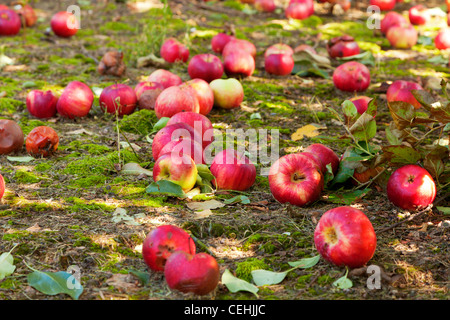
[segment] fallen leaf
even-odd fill
[[[319,124],[308,124],[296,130],[296,132],[291,135],[291,139],[294,141],[302,140],[305,136],[308,137],[312,137],[316,136],[320,134],[319,131],[321,129],[326,129],[326,127],[318,125]]]
[[[147,176],[153,176],[153,172],[149,170],[142,168],[139,164],[132,162],[128,163],[126,163],[122,168],[121,172],[122,174],[137,175],[144,174]]]
[[[89,135],[93,135],[93,133],[84,129],[80,129],[72,131],[65,133],[68,134],[73,135],[71,134],[78,135],[85,134]]]
[[[225,206],[225,204],[219,201],[215,200],[207,200],[209,201],[195,202],[191,202],[187,204],[187,207],[191,209],[191,210],[198,211],[210,209],[215,209],[220,208]]]

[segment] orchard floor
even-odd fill
[[[43,271],[66,271],[71,266],[79,267],[83,289],[80,300],[126,299],[149,300],[245,299],[274,300],[398,300],[448,300],[449,260],[448,234],[450,223],[448,217],[434,207],[419,214],[398,209],[388,201],[385,191],[385,179],[375,180],[361,197],[354,197],[355,186],[349,184],[341,189],[326,188],[320,200],[304,208],[278,203],[271,195],[266,177],[258,176],[254,186],[245,193],[221,192],[203,198],[221,201],[240,195],[247,196],[251,203],[237,202],[212,210],[212,214],[204,217],[187,207],[189,202],[200,201],[148,194],[145,189],[153,181],[149,176],[124,174],[119,168],[127,162],[137,162],[144,168],[152,170],[151,145],[147,138],[157,118],[151,113],[116,120],[113,116],[103,114],[98,105],[98,90],[119,81],[134,86],[158,67],[153,64],[137,68],[137,59],[153,53],[158,56],[163,35],[176,37],[189,45],[192,55],[211,51],[209,45],[212,36],[226,27],[240,37],[252,40],[258,48],[257,65],[254,75],[242,80],[245,91],[245,100],[240,108],[231,110],[213,109],[209,117],[219,131],[229,128],[280,129],[280,155],[297,151],[315,142],[326,144],[341,155],[350,142],[343,127],[334,117],[330,109],[341,112],[340,104],[350,96],[334,88],[331,78],[292,75],[284,77],[269,76],[264,70],[262,57],[265,47],[281,41],[294,47],[303,43],[315,45],[318,52],[326,56],[325,45],[327,39],[342,33],[352,34],[363,49],[372,52],[377,62],[370,68],[372,76],[371,85],[365,94],[379,99],[375,143],[386,144],[384,130],[391,120],[385,99],[386,83],[398,79],[415,80],[437,95],[436,80],[449,78],[448,52],[435,50],[432,41],[443,20],[432,26],[420,27],[420,43],[411,50],[393,50],[380,34],[367,28],[364,2],[342,15],[329,15],[324,4],[317,4],[316,16],[304,22],[288,22],[280,10],[272,14],[255,12],[233,1],[218,1],[211,5],[198,1],[169,1],[171,12],[164,12],[155,0],[146,2],[155,6],[148,11],[136,12],[120,1],[81,1],[81,28],[74,38],[62,39],[46,33],[51,15],[56,11],[65,10],[70,3],[61,1],[56,5],[47,1],[32,2],[39,15],[38,24],[11,38],[0,38],[1,54],[13,59],[13,64],[4,66],[0,74],[0,116],[18,121],[26,135],[34,126],[47,125],[58,131],[60,139],[59,150],[51,157],[20,162],[15,158],[0,157],[0,170],[7,183],[7,191],[0,204],[0,253],[11,251],[16,268],[13,274],[0,281],[0,300],[59,300],[72,298],[65,294],[47,295],[29,286],[27,276],[33,269]],[[320,260],[313,268],[292,270],[280,284],[259,287],[258,296],[244,291],[233,293],[221,283],[213,293],[200,297],[169,290],[162,274],[149,271],[142,258],[140,248],[147,233],[160,224],[172,224],[182,227],[196,237],[198,251],[211,253],[219,262],[221,274],[227,269],[240,278],[248,277],[253,267],[286,272],[290,267],[288,263],[317,255],[313,239],[315,226],[323,213],[334,207],[347,204],[359,208],[369,217],[377,234],[377,250],[368,265],[380,266],[382,273],[381,288],[372,290],[367,287],[368,274],[366,268],[350,270],[348,277],[354,284],[350,289],[340,289],[332,284],[347,271]],[[26,93],[32,89],[61,89],[72,80],[83,81],[96,91],[97,95],[93,108],[86,118],[70,120],[59,117],[43,120],[32,118],[25,108]],[[100,76],[95,69],[104,52],[117,48],[124,52],[128,72],[121,78]],[[309,124],[320,124],[319,135],[294,141],[291,135],[298,129]],[[177,63],[167,67],[188,81],[187,64]],[[448,188],[438,192],[439,206],[448,206]],[[397,6],[397,11],[407,10],[411,4],[405,3]],[[135,154],[126,146],[127,142],[139,147]],[[26,150],[12,156],[27,157]]]

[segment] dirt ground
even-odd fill
[[[127,175],[119,170],[127,162],[136,162],[150,171],[153,165],[149,132],[141,132],[136,119],[118,137],[117,128],[126,120],[103,114],[98,105],[98,95],[88,117],[73,120],[60,117],[44,120],[35,119],[26,111],[25,100],[28,90],[46,88],[60,90],[70,81],[79,80],[98,90],[118,81],[134,86],[158,67],[154,63],[137,67],[138,58],[158,53],[163,36],[174,36],[189,44],[191,55],[210,51],[209,44],[212,35],[223,30],[234,30],[236,35],[253,40],[258,49],[256,74],[242,80],[246,96],[241,108],[230,110],[213,109],[209,117],[217,128],[256,128],[279,129],[281,133],[281,155],[299,150],[314,142],[325,143],[341,156],[348,145],[345,129],[333,118],[330,108],[340,112],[340,103],[349,96],[334,89],[331,79],[310,75],[277,77],[265,74],[262,57],[265,47],[281,40],[293,46],[308,42],[324,55],[326,39],[335,33],[359,30],[345,21],[364,22],[366,3],[362,1],[343,14],[329,14],[327,4],[316,4],[316,16],[321,20],[309,20],[311,24],[286,25],[283,12],[263,13],[250,10],[251,6],[233,5],[231,1],[214,1],[213,5],[200,1],[169,1],[170,13],[164,13],[158,1],[147,1],[153,9],[140,12],[133,10],[132,2],[106,1],[77,1],[81,8],[81,30],[71,39],[59,39],[47,30],[52,13],[66,9],[70,1],[30,1],[39,16],[37,24],[14,37],[0,39],[0,54],[15,60],[12,64],[4,66],[0,73],[0,116],[18,121],[26,134],[37,125],[47,125],[58,131],[60,139],[58,151],[50,157],[19,162],[4,155],[0,157],[0,172],[5,177],[7,190],[0,204],[0,254],[11,250],[16,270],[0,282],[0,300],[71,300],[67,294],[46,295],[29,284],[26,276],[34,270],[54,272],[67,270],[71,266],[79,267],[83,289],[81,300],[448,300],[449,270],[448,234],[450,219],[435,206],[448,207],[448,188],[439,189],[434,206],[418,213],[401,210],[388,201],[385,190],[385,179],[377,180],[363,188],[347,185],[343,189],[325,188],[321,200],[302,208],[277,202],[271,195],[266,177],[258,177],[254,186],[244,193],[222,191],[204,197],[221,201],[240,195],[248,197],[249,203],[236,202],[214,210],[205,218],[186,206],[195,200],[148,194],[145,190],[153,179],[145,175]],[[172,224],[182,227],[195,237],[198,250],[213,255],[219,263],[221,274],[227,269],[237,276],[247,275],[253,266],[279,272],[290,269],[287,263],[318,255],[313,239],[314,229],[322,214],[333,207],[348,204],[360,209],[370,218],[377,235],[377,250],[368,264],[381,267],[381,288],[369,290],[367,267],[350,270],[348,276],[354,285],[342,290],[332,284],[347,272],[320,259],[312,268],[292,270],[280,284],[259,287],[258,296],[246,291],[232,292],[221,282],[214,292],[202,297],[170,290],[162,274],[147,270],[141,254],[142,243],[149,231],[161,224]],[[375,32],[355,34],[355,38],[379,59],[377,64],[370,67],[372,74],[371,86],[365,94],[379,99],[377,118],[378,132],[375,143],[386,144],[384,128],[389,125],[390,115],[385,99],[385,84],[396,79],[419,80],[432,91],[431,80],[449,78],[448,63],[434,64],[427,59],[440,55],[448,60],[448,51],[438,52],[426,41],[433,37],[437,28],[421,29],[421,43],[411,50],[391,50],[383,37]],[[123,50],[127,66],[126,74],[119,78],[98,75],[97,65],[104,53],[114,49]],[[318,135],[294,141],[291,135],[299,128],[312,122],[327,128]],[[167,67],[185,80],[189,79],[185,64],[179,63]],[[363,189],[363,196],[346,198],[349,192]],[[125,141],[138,146],[136,154],[125,147]],[[119,220],[117,208],[122,208],[129,220]],[[395,8],[400,13],[412,5],[404,2]],[[13,157],[28,156],[24,149]],[[338,30],[333,23],[346,27]]]

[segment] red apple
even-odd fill
[[[379,7],[381,11],[388,11],[394,9],[396,2],[396,0],[370,0],[370,5],[378,6]]]
[[[304,153],[310,153],[314,154],[319,158],[321,163],[320,168],[324,176],[327,171],[327,165],[330,164],[331,166],[332,172],[335,176],[338,170],[340,160],[338,155],[330,148],[322,144],[318,143],[315,143],[310,145],[304,149]]]
[[[50,90],[45,91],[37,90],[31,90],[27,95],[26,99],[26,103],[27,109],[30,114],[35,117],[44,119],[54,117],[56,114],[56,105],[59,98]]]
[[[215,178],[212,182],[217,189],[228,190],[244,191],[250,188],[253,184],[256,178],[256,166],[243,154],[238,153],[235,149],[225,149],[217,154],[214,158],[209,169]]]
[[[350,268],[356,268],[364,266],[373,256],[375,252],[377,241],[375,232],[371,222],[363,212],[355,208],[348,206],[341,206],[326,211],[321,217],[315,229],[314,236],[314,240],[316,248],[321,256],[326,260],[337,266],[346,266]]]
[[[137,104],[141,110],[142,109],[154,110],[155,103],[158,96],[164,89],[163,85],[159,83],[155,82],[147,81],[142,81],[137,84],[134,90],[136,95],[137,100]]]
[[[294,67],[294,60],[291,54],[280,53],[278,54],[272,54],[268,55],[265,59],[265,69],[267,73],[280,76],[285,76],[291,74]]]
[[[8,9],[1,9],[0,12],[0,36],[10,36],[18,34],[21,28],[21,21],[19,16],[14,10]]]
[[[412,164],[408,165],[405,165],[395,170],[388,180],[386,192],[389,200],[398,207],[405,210],[415,210],[422,209],[432,204],[436,196],[436,186],[434,180],[427,170],[417,165]]]
[[[342,64],[335,69],[333,73],[333,82],[336,88],[343,91],[351,92],[355,92],[365,91],[369,87],[370,83],[370,72],[368,68],[363,64],[359,62],[355,61],[350,61]]]
[[[288,45],[284,43],[276,43],[278,44],[274,44],[268,47],[264,53],[264,58],[265,58],[271,54],[287,54],[292,55],[294,54],[294,50]]]
[[[0,173],[0,200],[1,200],[4,194],[5,190],[6,186],[5,188],[5,182],[3,177]]]
[[[153,168],[153,177],[154,181],[167,180],[179,185],[185,193],[189,191],[196,185],[198,172],[197,169],[196,164],[189,154],[169,152],[158,156]]]
[[[423,5],[419,4],[414,6],[410,8],[408,12],[409,14],[409,19],[412,25],[424,25],[431,20],[431,16],[428,9]]]
[[[178,40],[174,38],[167,38],[163,43],[160,49],[160,54],[163,59],[169,63],[173,63],[179,61],[183,62],[187,62],[190,53],[188,48]]]
[[[195,254],[190,254],[183,251],[179,251],[173,253],[167,260],[164,272],[165,279],[170,289],[177,290],[184,293],[193,293],[197,295],[205,295],[213,291],[217,286],[220,280],[220,273],[219,266],[215,258],[208,254],[203,252]]]
[[[163,69],[157,69],[151,73],[147,79],[147,81],[160,83],[165,88],[167,88],[171,86],[176,86],[182,84],[183,81],[182,81],[181,77],[167,70]]]
[[[185,82],[185,85],[191,88],[194,96],[196,97],[199,104],[199,113],[205,116],[209,114],[213,107],[214,103],[214,93],[209,84],[209,83],[204,80],[198,78],[194,78]]]
[[[59,143],[59,139],[58,135],[55,130],[47,126],[38,126],[33,129],[28,135],[25,142],[27,152],[31,155],[35,156],[47,157],[53,154],[57,150]]]
[[[196,247],[192,238],[185,230],[173,225],[162,225],[152,229],[143,242],[142,251],[143,258],[146,264],[151,270],[160,272],[164,271],[167,259],[176,251],[184,251],[193,254],[196,252]]]
[[[335,37],[328,41],[326,47],[328,53],[331,58],[338,58],[351,56],[356,55],[360,53],[360,48],[358,44],[354,39],[354,38],[348,35],[342,35],[344,36]]]
[[[402,80],[395,80],[389,87],[386,93],[386,98],[388,102],[395,101],[401,101],[409,103],[417,109],[422,108],[421,104],[417,101],[411,92],[411,90],[424,90],[420,84],[414,82]]]
[[[155,112],[158,119],[164,117],[170,117],[174,115],[179,112],[183,112],[190,111],[198,113],[200,109],[198,100],[191,90],[188,85],[182,84],[178,86],[172,86],[165,89],[160,93],[156,100],[155,105]]]
[[[18,151],[22,149],[24,141],[24,136],[23,132],[21,128],[14,120],[4,119],[0,119],[0,154],[9,154]]]
[[[87,116],[92,106],[94,100],[94,96],[92,90],[85,84],[79,81],[72,81],[66,86],[58,100],[56,107],[57,111],[61,116],[66,117],[71,119],[79,117],[83,117]]]
[[[173,140],[169,142],[163,147],[159,153],[161,155],[168,153],[173,153],[173,155],[180,157],[182,153],[189,156],[193,159],[196,164],[205,164],[202,145],[198,142],[189,138],[184,138],[181,140]]]
[[[258,10],[264,12],[271,12],[275,11],[276,7],[274,0],[255,0],[254,7]]]
[[[275,199],[281,203],[289,203],[300,207],[308,205],[319,199],[324,187],[324,177],[316,161],[303,153],[284,155],[271,165],[268,178],[270,191]]]
[[[450,48],[450,28],[444,28],[439,31],[434,40],[435,46],[437,49],[441,50],[445,50],[449,48]]]
[[[189,125],[185,123],[176,123],[169,125],[167,125],[158,131],[155,135],[153,139],[152,146],[152,151],[153,159],[156,160],[159,158],[160,152],[164,146],[173,140],[180,140],[184,138],[188,138],[194,140],[195,140],[195,132],[193,128]]]
[[[30,5],[26,4],[22,5],[23,4],[19,4],[13,8],[19,15],[20,16],[22,21],[24,21],[26,27],[30,27],[34,25],[35,24],[37,20],[37,16],[34,10]]]
[[[100,108],[108,113],[113,114],[117,114],[119,116],[127,115],[133,113],[137,105],[137,97],[135,92],[133,88],[127,85],[118,83],[111,85],[103,89],[100,95],[99,100]]]
[[[191,79],[198,78],[207,81],[208,83],[215,79],[221,78],[223,74],[224,70],[222,62],[219,57],[209,53],[202,53],[194,56],[190,61],[188,65],[188,73]]]
[[[291,0],[285,10],[285,14],[286,18],[288,18],[302,20],[307,18],[314,14],[314,5],[313,0]]]
[[[239,107],[243,101],[244,97],[244,92],[242,84],[237,79],[233,78],[226,79],[219,79],[213,80],[210,84],[211,89],[213,90],[214,96],[214,105],[221,108],[227,109],[231,109]]]
[[[406,18],[401,14],[397,12],[393,11],[388,11],[385,15],[381,21],[380,25],[380,29],[382,33],[382,34],[386,35],[387,31],[393,26],[405,25],[409,23],[408,22]]]
[[[225,60],[225,57],[230,53],[232,53],[238,51],[244,51],[251,55],[254,58],[256,58],[257,50],[255,45],[251,42],[247,40],[243,39],[239,39],[235,38],[235,39],[230,40],[224,47],[222,51],[222,56]]]
[[[64,11],[60,11],[52,16],[50,24],[51,28],[55,35],[66,38],[71,37],[76,34],[79,28],[79,22],[74,14],[70,12]]]
[[[398,25],[390,27],[386,33],[386,37],[391,45],[393,47],[397,49],[409,49],[413,47],[417,43],[418,39],[418,32],[413,25],[409,24],[405,25]]]
[[[225,74],[229,77],[248,77],[252,75],[255,70],[255,61],[251,54],[243,50],[236,50],[238,51],[231,52],[224,56],[224,64],[223,62]]]
[[[358,114],[363,114],[367,109],[369,104],[372,99],[372,98],[365,96],[356,96],[349,99],[355,106],[357,110]]]
[[[223,49],[228,42],[234,39],[237,39],[233,36],[225,33],[217,33],[211,40],[211,47],[214,52],[222,54]]]
[[[167,126],[177,123],[184,123],[192,127],[195,132],[193,140],[199,143],[202,147],[202,149],[206,148],[214,139],[214,129],[212,124],[210,120],[205,116],[201,114],[193,112],[181,112],[172,116],[169,120],[166,125]]]

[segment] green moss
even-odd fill
[[[335,281],[335,279],[329,275],[327,274],[320,276],[317,278],[317,282],[320,286],[324,286],[329,285]]]
[[[34,119],[30,119],[23,117],[22,117],[20,121],[18,121],[19,126],[21,127],[23,132],[25,136],[29,134],[35,127],[42,126],[49,126],[47,123],[40,120]]]
[[[306,286],[310,281],[313,275],[314,274],[305,274],[307,275],[303,275],[299,277],[298,276],[296,287],[299,288],[305,288]]]
[[[251,272],[254,270],[262,269],[265,270],[269,270],[269,266],[262,260],[255,258],[250,258],[242,262],[237,263],[235,273],[237,278],[250,282],[252,281],[252,277]]]
[[[120,130],[127,132],[144,136],[148,134],[153,131],[153,126],[158,120],[154,111],[145,109],[142,109],[129,115],[125,115],[120,121],[119,126]]]
[[[104,23],[99,29],[99,31],[102,33],[108,33],[111,31],[134,31],[135,29],[129,24],[124,22],[116,21],[111,21]]]
[[[18,110],[23,108],[24,107],[24,103],[21,101],[9,98],[0,98],[0,112],[10,114],[16,113]]]
[[[19,169],[21,170],[17,170],[14,176],[15,180],[16,178],[17,183],[21,183],[28,184],[36,183],[40,181],[42,179],[31,172],[27,171],[23,169]]]
[[[37,164],[34,168],[35,171],[40,172],[45,172],[49,170],[53,167],[52,165],[46,162],[41,163]]]
[[[66,199],[66,201],[69,205],[69,210],[73,212],[92,211],[99,211],[110,212],[114,211],[116,207],[112,205],[107,204],[92,200],[90,200],[90,201],[75,197],[70,197]]]

